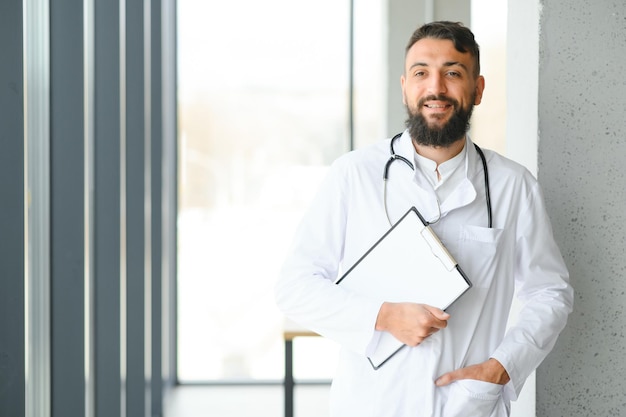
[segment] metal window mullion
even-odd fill
[[[126,105],[126,6],[125,0],[119,0],[119,109],[120,127],[119,131],[120,145],[119,165],[120,173],[119,181],[120,205],[120,240],[119,244],[120,254],[120,322],[119,326],[120,334],[120,395],[120,417],[126,417],[127,411],[127,401],[126,397],[127,389],[127,307],[128,300],[127,285],[127,191],[127,159],[126,140],[127,136],[126,115],[127,110]]]
[[[162,373],[164,381],[169,386],[176,382],[176,359],[177,355],[176,346],[177,335],[176,312],[176,215],[177,207],[176,164],[177,153],[176,86],[176,5],[175,0],[163,0],[161,4],[162,45],[161,49],[162,81],[161,111],[162,115],[162,175],[161,216],[162,226],[161,257],[162,261],[161,268],[162,286],[161,290],[162,328]]]
[[[349,75],[348,98],[349,104],[348,108],[349,130],[349,150],[352,151],[355,147],[355,127],[354,118],[355,120],[354,111],[354,86],[355,82],[354,65],[354,59],[355,41],[354,37],[355,27],[355,7],[354,0],[349,0]]]
[[[49,8],[46,0],[28,0],[23,3],[24,34],[24,137],[25,149],[24,162],[25,188],[24,197],[25,223],[24,227],[25,239],[25,403],[26,416],[49,416],[51,412],[50,397],[50,241],[50,164],[49,160],[50,150],[50,65]]]
[[[83,0],[83,47],[84,67],[83,90],[84,146],[84,304],[84,366],[85,388],[85,417],[95,417],[95,342],[95,293],[94,244],[95,216],[95,104],[95,0]]]
[[[146,382],[145,391],[145,408],[147,416],[152,415],[152,343],[152,244],[152,165],[151,161],[152,149],[152,96],[151,92],[152,82],[152,44],[151,40],[152,28],[151,23],[152,17],[151,0],[144,0],[143,7],[144,37],[144,54],[143,58],[144,68],[144,184],[144,377]]]

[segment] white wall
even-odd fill
[[[538,85],[539,63],[539,19],[540,7],[539,0],[518,1],[514,0],[508,0],[507,35],[507,80],[506,84],[507,94],[506,156],[526,166],[535,176],[537,173],[538,116]]]

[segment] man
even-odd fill
[[[276,287],[277,305],[293,320],[343,345],[331,392],[331,413],[332,417],[365,416],[501,417],[510,415],[510,401],[516,399],[526,379],[551,350],[572,309],[573,293],[562,257],[554,241],[538,183],[525,168],[491,151],[484,150],[485,161],[466,133],[474,104],[480,104],[485,83],[479,69],[479,49],[470,30],[458,23],[434,22],[416,29],[406,49],[404,73],[401,77],[403,100],[408,110],[407,130],[400,136],[344,155],[336,161],[303,220]],[[394,303],[371,299],[334,284],[337,277],[354,263],[413,205],[421,212],[470,279],[474,286],[445,312],[434,307],[410,302]],[[387,331],[407,345],[376,371],[366,357],[376,347],[377,334]],[[506,331],[513,295],[523,304],[518,320]],[[390,164],[384,187],[382,177],[390,149],[407,163]]]

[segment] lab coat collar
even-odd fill
[[[452,210],[468,205],[476,199],[477,194],[476,187],[473,182],[484,177],[476,175],[478,170],[482,171],[482,163],[473,143],[467,133],[466,136],[465,174],[465,178],[458,186],[454,192],[441,204],[441,209],[442,217]],[[416,152],[408,130],[405,130],[394,145],[394,149],[397,154],[402,156],[411,161],[415,161],[415,156]],[[413,175],[413,181],[421,188],[427,190],[432,187],[426,178],[425,179],[419,169],[415,169],[413,173],[408,175]]]
[[[393,144],[394,146],[395,153],[405,158],[413,163],[414,159],[415,152],[416,152],[414,147],[409,133],[407,128],[402,134],[400,138]]]
[[[472,183],[471,179],[475,178],[476,166],[477,168],[476,160],[479,156],[468,134],[466,136],[465,151],[465,177],[455,190],[441,205],[442,216],[454,209],[468,205],[476,199],[477,193],[475,185]]]

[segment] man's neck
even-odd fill
[[[454,142],[450,145],[446,147],[422,145],[413,140],[413,144],[417,153],[422,156],[436,162],[439,165],[451,159],[457,155],[463,150],[465,143],[465,137],[462,138]]]

